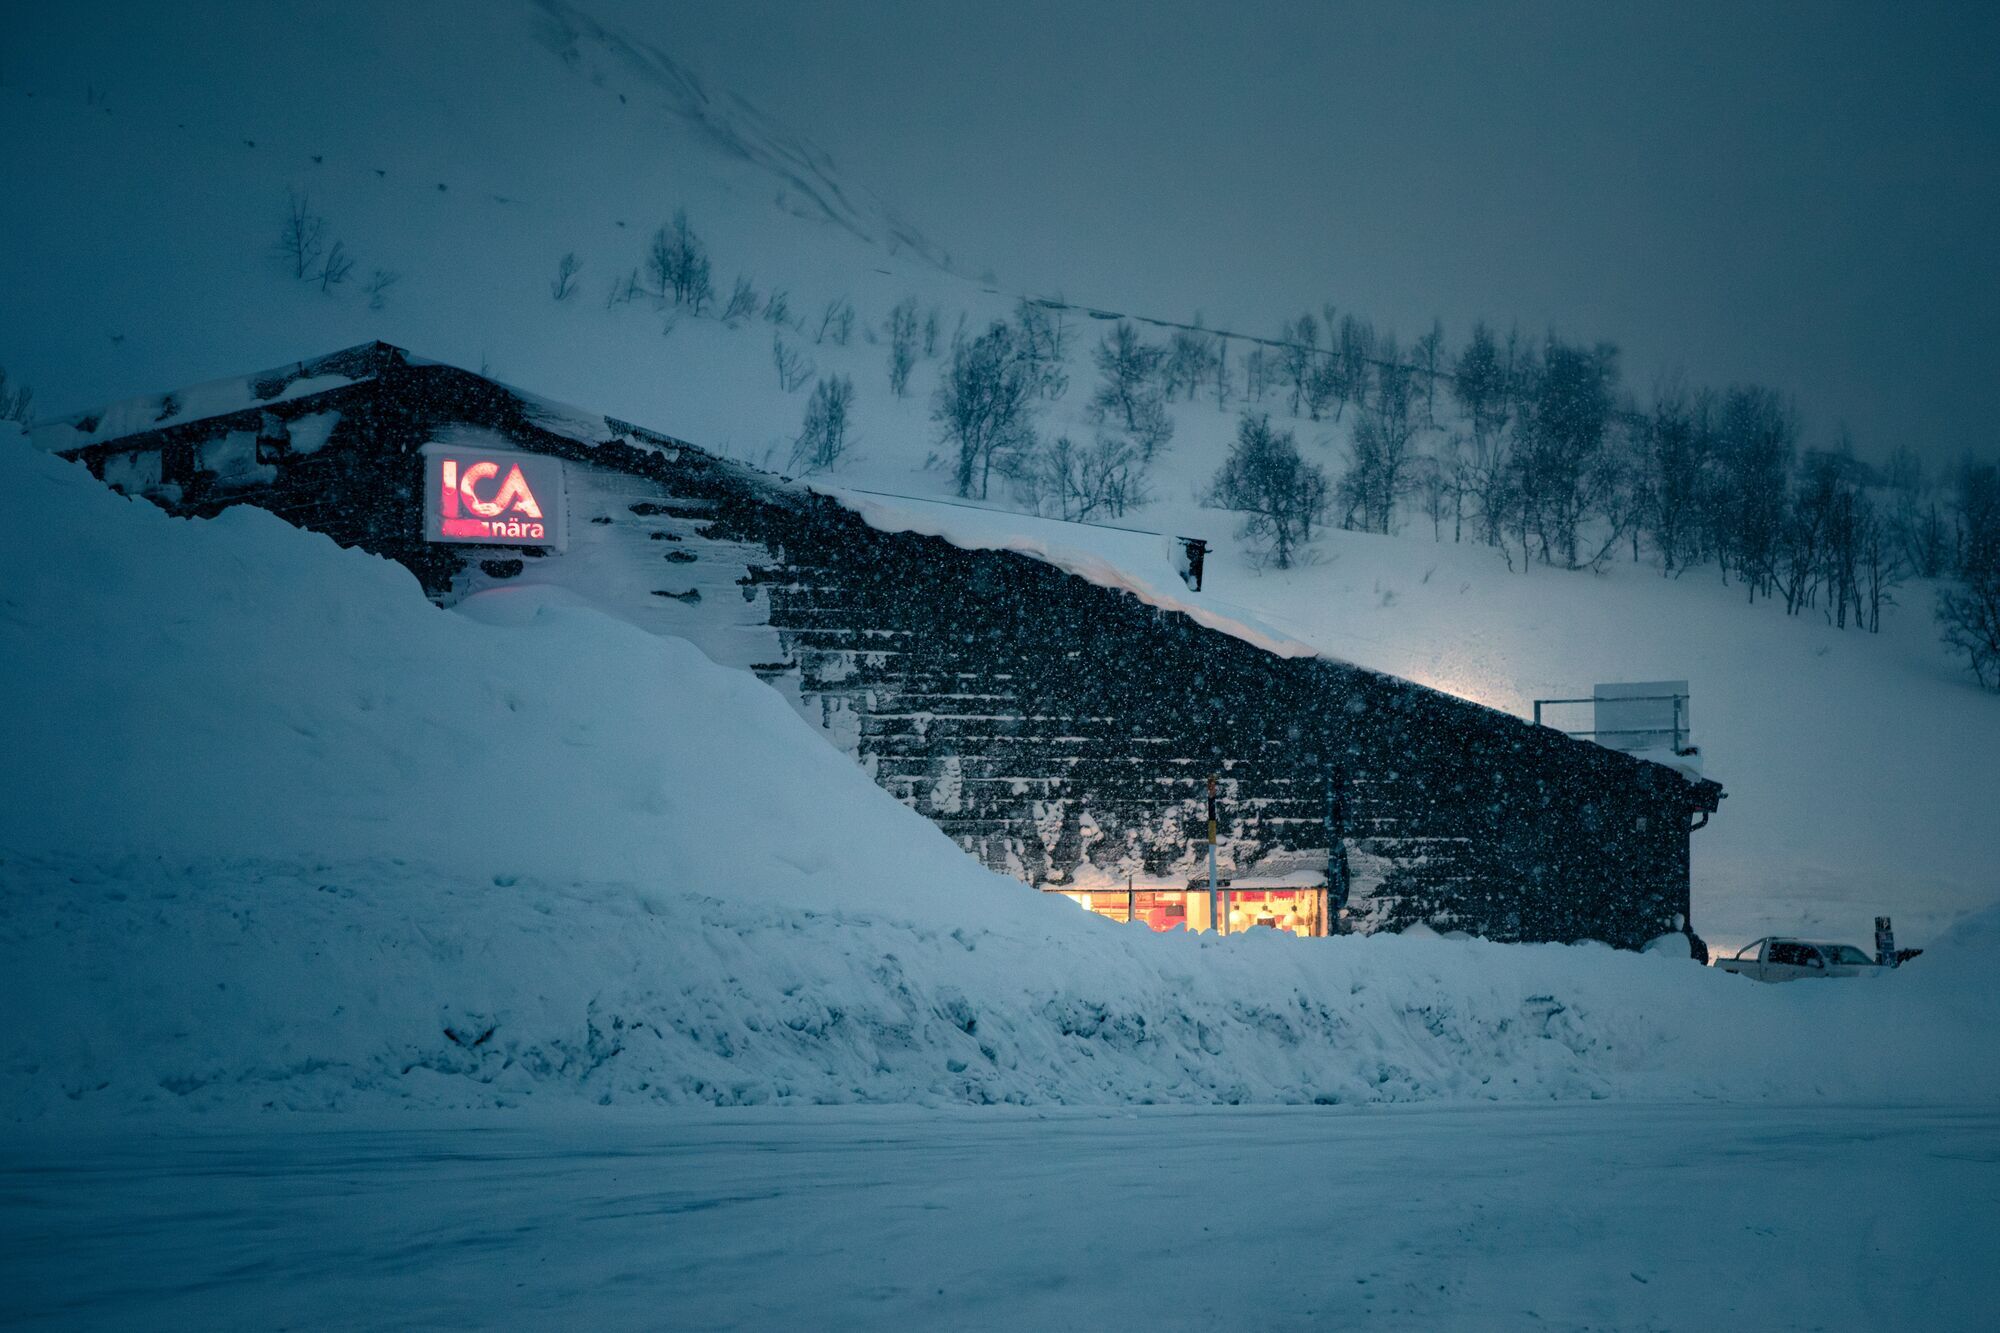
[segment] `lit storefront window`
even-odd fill
[[[1050,891],[1057,892],[1093,912],[1119,922],[1139,921],[1160,932],[1176,929],[1203,931],[1211,928],[1207,888],[1186,889],[1079,890],[1050,886]],[[1227,927],[1230,934],[1261,928],[1282,930],[1300,936],[1327,935],[1326,888],[1317,886],[1289,887],[1270,888],[1227,888]]]

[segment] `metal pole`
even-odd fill
[[[1218,905],[1217,876],[1217,817],[1216,808],[1217,778],[1211,774],[1207,781],[1208,903],[1212,929],[1220,933],[1222,929],[1222,922],[1217,913]]]

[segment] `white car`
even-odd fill
[[[1782,937],[1766,937],[1744,947],[1733,957],[1718,958],[1715,965],[1723,970],[1767,982],[1785,982],[1804,978],[1874,976],[1885,970],[1875,959],[1853,945],[1814,942]]]

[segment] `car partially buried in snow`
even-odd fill
[[[1745,946],[1733,956],[1718,958],[1715,965],[1723,970],[1767,982],[1785,982],[1804,978],[1874,976],[1886,969],[1857,946],[1807,941],[1783,937],[1765,937]]]

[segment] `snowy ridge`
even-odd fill
[[[928,823],[884,794],[756,680],[538,588],[497,589],[458,614],[434,610],[405,571],[245,508],[191,523],[106,491],[83,470],[13,443],[0,448],[0,473],[22,516],[0,539],[1,749],[42,780],[0,810],[0,1001],[23,1018],[0,1037],[0,1106],[13,1118],[180,1108],[509,1105],[529,1096],[600,1101],[1267,1102],[1640,1096],[1990,1097],[1996,1090],[1990,918],[1903,973],[1845,989],[1758,986],[1658,955],[1410,939],[1193,938],[1118,927],[977,868]]]
[[[904,248],[945,272],[952,270],[949,257],[869,193],[844,186],[828,154],[805,138],[791,132],[735,93],[711,88],[698,75],[658,47],[609,28],[561,0],[537,0],[543,16],[541,39],[565,64],[602,84],[606,65],[636,80],[661,99],[666,112],[702,134],[717,150],[765,170],[783,186],[776,203],[797,215],[823,218],[871,244],[884,243],[890,255]]]

